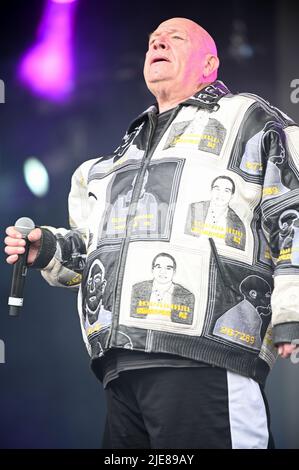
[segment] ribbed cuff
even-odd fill
[[[54,234],[50,231],[44,228],[40,227],[42,232],[41,245],[37,257],[33,263],[28,266],[31,268],[42,269],[46,267],[54,256],[56,251],[56,238]]]
[[[286,322],[286,323],[275,325],[273,328],[273,341],[276,346],[280,343],[290,343],[294,340],[299,338],[299,322]]]

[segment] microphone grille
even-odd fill
[[[35,225],[31,218],[25,217],[20,217],[15,223],[15,227],[25,238],[30,232],[30,231],[34,229],[35,227]]]

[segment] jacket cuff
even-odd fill
[[[42,269],[46,267],[54,256],[56,251],[57,245],[56,238],[54,234],[50,231],[44,228],[40,227],[42,231],[42,235],[40,248],[37,257],[33,263],[27,266],[31,268]]]
[[[299,338],[299,322],[288,322],[286,323],[278,324],[273,327],[273,341],[276,346],[280,343],[290,343],[294,340]]]

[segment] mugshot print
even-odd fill
[[[226,135],[226,130],[222,124],[217,120],[209,117],[206,113],[201,110],[199,110],[192,121],[184,121],[175,123],[171,125],[170,131],[164,146],[164,151],[170,148],[183,149],[187,149],[190,151],[192,148],[217,155],[220,155]]]
[[[99,259],[95,259],[89,269],[85,288],[86,292],[83,308],[84,321],[84,325],[87,336],[97,333],[102,329],[110,326],[112,316],[110,311],[106,309],[103,302],[103,298],[107,283],[105,276],[105,269],[103,264]]]
[[[192,324],[195,298],[193,294],[187,289],[174,281],[176,270],[176,259],[170,254],[161,252],[154,257],[152,261],[152,279],[143,281],[133,285],[131,299],[131,317],[142,319],[159,320],[178,323],[188,324]]]
[[[299,212],[293,209],[290,209],[285,211],[280,215],[278,223],[279,227],[279,252],[278,261],[281,262],[291,262],[289,263],[299,266]]]
[[[143,231],[156,232],[157,230],[158,214],[158,202],[156,196],[146,189],[149,175],[149,171],[146,171],[142,184],[142,186],[137,205],[136,213],[133,224],[134,224],[133,231]],[[111,209],[106,228],[106,235],[111,237],[123,235],[126,225],[127,216],[132,198],[133,190],[135,186],[137,178],[137,174],[135,174],[127,192],[119,195],[115,201]]]
[[[99,226],[98,245],[105,239],[123,238],[127,234],[134,238],[143,239],[169,239],[181,175],[184,163],[181,159],[166,158],[162,161],[153,161],[140,176],[141,170],[127,168],[115,173],[106,190],[106,205],[105,212]],[[133,192],[138,192],[138,200],[132,205]]]
[[[270,301],[271,295],[271,288],[267,281],[260,277],[255,275],[251,275],[243,279],[239,286],[239,290],[243,297],[243,300],[231,308],[218,318],[215,324],[213,334],[235,343],[241,344],[253,349],[260,349],[262,343],[262,339],[269,324],[271,311]]]
[[[287,193],[291,190],[298,189],[299,185],[298,178],[290,165],[291,159],[284,141],[285,137],[280,128],[276,126],[272,121],[264,129],[265,133],[268,130],[270,138],[269,141],[269,150],[268,148],[269,155],[264,182],[263,197],[265,200],[271,198],[281,196]]]
[[[240,218],[230,206],[230,202],[235,192],[235,183],[230,177],[222,175],[214,179],[211,184],[211,195],[209,200],[194,202],[189,205],[188,213],[185,228],[185,233],[196,237],[207,236],[215,239],[215,243],[221,243],[241,250],[245,250],[246,236],[245,227]]]

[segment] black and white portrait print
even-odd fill
[[[243,279],[239,286],[239,290],[243,297],[243,300],[221,315],[216,322],[214,327],[213,334],[223,338],[231,342],[237,343],[250,348],[259,350],[261,346],[263,337],[269,324],[271,313],[270,298],[271,300],[271,288],[268,282],[260,276],[250,275]]]
[[[193,148],[216,155],[220,155],[221,149],[222,149],[226,134],[226,129],[218,120],[211,118],[205,113],[204,114],[200,110],[192,121],[183,121],[172,124],[167,140],[164,146],[164,150],[171,148]]]
[[[245,227],[239,216],[230,206],[230,202],[235,192],[235,183],[229,176],[220,175],[213,180],[211,184],[211,195],[209,200],[190,203],[185,228],[185,233],[192,236],[197,237],[205,236],[214,238],[217,243],[224,244],[241,250],[245,250],[246,238],[246,234]]]
[[[158,201],[155,195],[148,190],[147,185],[150,171],[146,170],[142,183],[141,189],[138,200],[135,216],[133,232],[142,232],[157,233],[158,225]],[[114,238],[114,237],[123,236],[126,228],[127,217],[132,198],[133,192],[137,179],[137,172],[135,175],[128,188],[128,192],[121,192],[115,200],[111,208],[105,227],[106,236]]]
[[[279,253],[278,262],[289,262],[294,265],[299,266],[299,212],[293,209],[288,209],[281,214],[278,221],[279,229]]]
[[[161,162],[152,162],[141,176],[140,170],[132,169],[127,169],[116,172],[110,184],[108,185],[106,197],[106,208],[103,221],[101,223],[102,229],[99,230],[99,242],[104,238],[108,238],[112,239],[124,237],[129,228],[130,237],[145,239],[149,238],[158,239],[168,239],[170,235],[171,225],[176,202],[179,182],[183,164],[182,160],[166,159]],[[138,201],[134,205],[134,212],[132,215],[132,198]],[[130,220],[127,216],[131,213]]]
[[[105,276],[105,269],[103,264],[99,259],[95,259],[92,263],[89,269],[85,286],[85,293],[83,307],[84,325],[87,336],[97,333],[100,330],[111,325],[111,320],[112,316],[111,311],[105,308],[103,300],[104,300],[104,295],[107,283]]]
[[[142,319],[161,320],[164,322],[170,322],[181,323],[191,325],[193,318],[195,299],[193,293],[180,284],[174,282],[174,279],[177,267],[175,258],[170,254],[161,252],[156,255],[152,261],[152,279],[143,281],[135,284],[132,288],[131,303],[131,317]]]
[[[274,129],[270,128],[268,134],[269,138],[268,139],[269,143],[267,168],[265,175],[263,194],[264,199],[280,196],[290,191],[291,190],[299,188],[298,179],[298,175],[294,174],[294,170],[290,165],[291,157],[287,153],[287,147],[284,142],[285,137],[280,128]],[[267,145],[267,139],[264,145]],[[274,124],[272,122],[269,126]]]
[[[102,246],[93,252],[92,257],[88,258],[82,279],[82,323],[89,340],[95,336],[99,336],[105,329],[110,330],[112,319],[112,313],[114,309],[114,301],[115,279],[118,261],[120,246],[117,244],[112,246]],[[95,340],[92,344],[96,344]]]

